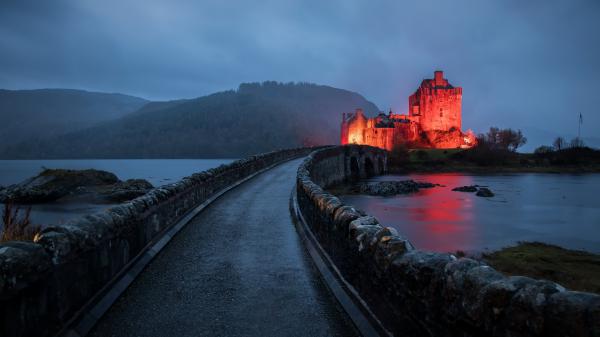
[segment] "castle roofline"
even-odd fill
[[[422,88],[443,89],[452,89],[454,88],[444,76],[443,71],[439,70],[435,70],[437,71],[434,71],[434,78],[430,79],[423,79],[423,80],[420,87]]]

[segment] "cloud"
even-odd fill
[[[573,117],[582,111],[589,125],[600,124],[595,84],[600,73],[600,22],[598,1],[481,1],[473,0],[400,2],[396,1],[186,1],[126,1],[108,0],[99,2],[58,0],[50,2],[10,1],[0,4],[0,88],[68,87],[135,94],[154,99],[193,97],[236,87],[240,82],[270,80],[315,82],[358,91],[385,109],[389,107],[401,112],[406,111],[407,97],[424,77],[430,77],[434,69],[444,69],[450,81],[464,88],[464,124],[479,131],[492,125],[519,127],[533,126],[559,133],[573,133],[577,126]]]

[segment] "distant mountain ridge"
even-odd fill
[[[337,144],[339,140],[339,127],[341,112],[352,112],[356,108],[363,108],[367,114],[376,114],[380,109],[357,93],[327,86],[305,83],[290,83],[264,82],[241,84],[237,90],[225,91],[197,98],[165,102],[151,102],[122,117],[79,130],[43,139],[33,139],[10,146],[0,153],[2,158],[198,158],[239,157],[280,148],[322,144]]]
[[[137,110],[144,106],[149,101],[137,97],[121,94],[90,92],[81,90],[67,89],[10,90],[0,89],[0,150],[9,146],[34,139],[40,140],[93,126],[99,123],[119,118]]]

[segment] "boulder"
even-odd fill
[[[371,195],[384,196],[388,196],[402,194],[406,194],[416,192],[423,188],[431,188],[438,185],[426,182],[417,182],[413,180],[406,180],[404,181],[387,181],[371,183],[362,183],[359,187],[360,193]]]
[[[478,188],[478,185],[466,185],[468,186],[464,186],[453,188],[452,191],[465,192],[477,192]]]
[[[483,197],[493,197],[494,195],[494,194],[490,189],[483,187],[482,187],[477,191],[476,196]]]

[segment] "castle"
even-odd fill
[[[434,79],[424,79],[414,94],[409,97],[408,114],[382,113],[373,118],[367,118],[361,109],[357,109],[355,113],[343,113],[343,117],[341,129],[341,144],[362,144],[374,146],[390,150],[397,144],[406,144],[411,147],[428,148],[466,148],[474,146],[477,140],[472,132],[462,133],[461,128],[461,114],[462,88],[452,86],[444,77],[442,71],[434,71]]]

